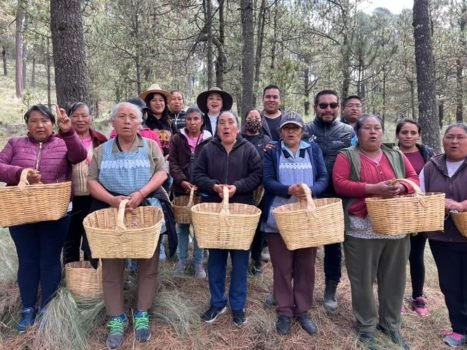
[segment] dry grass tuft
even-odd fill
[[[0,283],[13,281],[16,279],[18,263],[17,258],[16,251],[15,247],[8,230],[4,228],[0,228]]]

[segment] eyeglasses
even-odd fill
[[[334,103],[319,103],[318,105],[320,109],[326,109],[328,106],[332,108],[330,109],[335,109],[340,105],[336,102],[332,102]]]

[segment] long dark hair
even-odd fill
[[[154,114],[150,107],[150,102],[154,95],[159,95],[164,99],[165,105],[162,115],[160,120],[167,123],[169,126],[172,122],[169,114],[168,103],[166,96],[160,93],[156,92],[157,93],[152,93],[147,95],[145,99],[146,106],[148,107],[147,113],[148,117],[148,119],[152,118],[157,119]]]

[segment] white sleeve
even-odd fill
[[[424,169],[422,169],[419,175],[420,188],[423,193],[425,193],[426,192],[424,176]]]

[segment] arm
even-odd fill
[[[312,144],[312,148],[314,160],[314,164],[316,167],[317,172],[317,176],[315,180],[312,188],[312,192],[315,196],[319,196],[327,187],[329,182],[329,177],[324,160],[321,148],[317,144]]]
[[[290,186],[284,185],[277,180],[276,171],[274,164],[274,158],[276,155],[277,150],[272,149],[267,151],[264,155],[263,160],[263,184],[266,191],[274,195],[282,196],[288,198],[290,196],[288,191]]]
[[[343,153],[339,153],[336,159],[333,169],[332,174],[332,178],[334,186],[336,193],[344,197],[367,197],[366,185],[365,183],[352,181],[350,179],[350,162]]]
[[[59,136],[65,142],[67,149],[67,157],[68,161],[72,164],[76,164],[86,159],[87,155],[87,152],[75,130],[71,128],[69,131],[65,132],[60,131]]]
[[[10,139],[7,144],[4,148],[0,153],[0,181],[4,182],[10,185],[14,185],[18,184],[20,177],[23,168],[15,165],[10,164],[12,160],[14,152],[14,147],[12,138]]]

